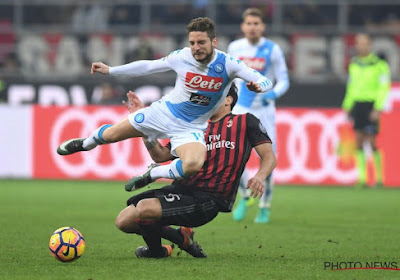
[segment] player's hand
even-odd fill
[[[131,91],[130,90],[127,94],[128,102],[124,101],[122,101],[123,104],[127,109],[130,113],[132,113],[144,107],[143,103],[141,101],[135,93]]]
[[[261,198],[264,192],[264,186],[263,181],[256,177],[252,177],[248,182],[246,189],[250,189],[250,196],[257,198],[257,197]]]
[[[253,81],[250,82],[246,84],[246,85],[249,90],[257,93],[261,92],[262,89],[260,85],[257,83]]]
[[[378,122],[380,117],[380,111],[373,109],[370,114],[370,121],[374,122]]]
[[[109,74],[109,66],[101,62],[93,62],[91,68],[91,72],[92,76],[95,72],[98,72],[107,75]]]

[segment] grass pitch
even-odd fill
[[[243,222],[233,222],[230,214],[221,213],[213,222],[196,229],[195,237],[208,255],[208,259],[196,259],[176,249],[172,258],[156,260],[136,259],[134,250],[144,243],[140,236],[124,234],[115,228],[114,219],[125,206],[126,199],[131,195],[123,190],[123,184],[118,182],[39,181],[0,180],[0,279],[205,279],[400,279],[400,270],[354,270],[336,271],[324,268],[325,262],[390,262],[400,268],[400,247],[399,243],[400,223],[400,189],[370,189],[357,191],[352,188],[279,186],[275,189],[270,223],[266,225],[253,224],[257,209],[254,205]],[[47,245],[52,232],[62,226],[74,226],[84,235],[87,247],[83,257],[72,263],[61,263],[51,256]]]

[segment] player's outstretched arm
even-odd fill
[[[107,75],[109,74],[109,66],[101,62],[93,62],[91,68],[91,73],[93,76],[95,72],[98,72],[102,74]]]
[[[269,175],[270,175],[272,171],[276,166],[276,158],[272,148],[272,143],[264,143],[259,145],[255,146],[256,151],[259,156],[261,160],[259,169],[255,176],[249,180],[246,188],[251,190],[250,195],[255,198],[263,196],[264,191],[264,182]]]

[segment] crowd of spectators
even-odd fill
[[[257,7],[264,11],[267,21],[270,22],[277,5],[281,5],[282,15],[282,24],[291,26],[324,25],[334,25],[338,23],[339,1],[337,5],[331,3],[323,4],[318,1],[304,0],[283,1],[271,0],[216,1],[204,0],[173,0],[175,1],[151,2],[150,7],[150,23],[155,25],[187,23],[192,17],[214,14],[217,24],[236,24],[240,22],[242,11],[249,6]],[[143,9],[148,6],[143,3],[133,2],[126,0],[120,0],[111,2],[90,0],[82,1],[72,1],[59,4],[48,1],[46,5],[37,0],[24,0],[22,5],[6,4],[0,4],[0,20],[7,20],[12,22],[15,14],[15,9],[22,9],[22,24],[29,25],[35,24],[60,26],[69,26],[77,30],[99,31],[115,26],[139,25],[143,19]],[[377,4],[353,4],[349,1],[348,10],[348,23],[355,26],[374,25],[385,25],[400,21],[400,5]],[[215,12],[209,11],[215,6]]]
[[[149,30],[140,29],[142,33],[153,34],[157,27],[176,24],[181,25],[187,24],[191,18],[202,16],[210,16],[215,19],[217,26],[231,24],[236,27],[241,21],[241,14],[246,7],[256,7],[264,11],[266,22],[273,23],[275,11],[280,10],[281,14],[280,20],[283,28],[289,27],[292,32],[301,27],[323,26],[334,27],[338,25],[340,5],[324,4],[318,1],[302,0],[283,1],[273,0],[214,1],[208,0],[178,0],[146,3],[126,0],[106,1],[89,0],[81,1],[74,0],[58,3],[54,1],[24,0],[17,5],[12,2],[0,3],[0,68],[10,73],[18,72],[18,60],[15,54],[17,36],[15,32],[17,26],[22,31],[24,26],[28,28],[41,27],[51,31],[62,30],[79,33],[92,32],[113,32],[121,28],[128,30],[150,25]],[[393,30],[400,30],[400,3],[392,5],[376,4],[369,3],[368,5],[354,4],[350,1],[347,8],[347,24],[351,27],[364,27],[366,31]],[[144,40],[144,45],[132,50],[126,57],[127,62],[138,59],[154,59],[159,58],[159,54]],[[184,27],[179,31],[184,32]]]

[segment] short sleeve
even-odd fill
[[[248,112],[246,119],[247,131],[248,137],[253,147],[265,143],[272,143],[272,142],[265,128],[257,117],[249,113]]]

